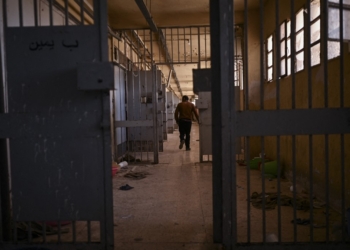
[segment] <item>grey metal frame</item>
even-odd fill
[[[0,60],[7,63],[7,70],[1,74],[8,74],[7,78],[3,77],[1,83],[9,85],[9,94],[10,113],[0,113],[1,134],[0,138],[10,138],[12,183],[12,239],[0,238],[0,249],[15,249],[33,247],[56,249],[113,249],[114,240],[112,184],[111,179],[111,158],[110,109],[109,88],[113,87],[112,66],[108,63],[107,24],[107,0],[94,1],[94,8],[93,24],[86,25],[83,1],[79,1],[80,11],[80,25],[73,27],[68,24],[68,6],[65,0],[65,26],[55,26],[53,18],[53,1],[49,1],[49,27],[39,27],[38,20],[37,1],[34,1],[34,27],[24,27],[23,8],[22,1],[19,1],[19,27],[8,27],[6,7],[7,1],[3,0],[4,31],[6,54],[6,61]],[[46,235],[47,221],[57,221],[57,242],[49,242]],[[69,242],[62,239],[63,231],[61,221],[71,221],[72,238]],[[17,222],[27,224],[27,243],[18,240]],[[41,242],[33,242],[32,233],[34,231],[33,222],[42,222]],[[27,99],[25,86],[32,84],[31,79],[38,79],[35,88],[41,90],[36,92],[37,99],[33,99],[34,94]],[[79,221],[84,221],[87,226],[87,241],[78,239],[77,232]],[[99,242],[92,242],[92,224],[96,221],[99,226]],[[96,70],[91,80],[84,78],[84,74],[79,76],[85,69]],[[60,52],[72,55],[71,60],[65,64],[63,57],[58,56]],[[53,53],[57,60],[45,65],[40,61],[52,57]],[[29,61],[35,61],[45,69],[39,72],[35,65],[29,65]],[[61,97],[61,102],[55,103],[46,95]],[[96,61],[101,63],[76,66],[75,63]],[[60,82],[63,87],[55,92],[45,87],[57,87]],[[40,100],[48,105],[38,106],[35,100]],[[1,193],[2,209],[6,206],[4,197]],[[95,157],[92,161],[84,163],[84,159]],[[97,76],[100,70],[105,73],[102,77]],[[86,194],[92,188],[96,189],[94,193]],[[22,78],[25,71],[30,79]],[[20,86],[19,81],[22,85],[22,91],[16,91]],[[78,146],[74,150],[68,151],[74,145]],[[64,98],[68,99],[65,107],[63,103]],[[71,160],[70,164],[66,164],[69,156]],[[35,154],[31,155],[33,144]],[[8,229],[0,225],[2,231]],[[13,40],[14,36],[22,40]],[[2,98],[8,93],[1,93]],[[6,169],[6,165],[2,165],[2,169]],[[40,207],[41,202],[46,207]],[[24,72],[22,67],[27,67]],[[44,111],[47,107],[48,113]]]
[[[305,43],[306,65],[305,69],[308,75],[309,95],[308,109],[296,109],[296,77],[294,64],[295,54],[295,1],[287,1],[290,9],[291,21],[291,41],[292,51],[291,78],[292,108],[287,110],[280,107],[280,62],[280,46],[278,42],[275,46],[274,64],[277,65],[276,92],[276,110],[265,110],[264,93],[265,82],[264,75],[264,43],[265,37],[264,28],[264,1],[260,0],[260,35],[260,110],[250,110],[248,81],[249,69],[247,61],[248,55],[248,0],[244,1],[245,10],[244,17],[244,24],[245,48],[244,52],[245,106],[244,111],[237,112],[234,100],[233,76],[234,38],[233,20],[235,20],[233,3],[229,0],[210,0],[210,6],[212,53],[212,107],[213,127],[212,132],[215,137],[213,141],[213,191],[214,241],[223,243],[226,249],[344,249],[349,248],[345,233],[345,186],[346,182],[344,160],[345,153],[344,142],[344,135],[350,133],[348,124],[350,111],[349,107],[344,107],[344,63],[343,24],[340,22],[340,94],[340,108],[329,108],[328,89],[328,62],[327,58],[328,44],[328,0],[321,1],[322,28],[321,41],[322,78],[324,83],[324,108],[316,108],[312,106],[310,48],[310,32],[308,28],[309,20],[306,21]],[[313,146],[312,140],[315,135],[323,135],[325,143],[325,185],[324,189],[326,206],[325,210],[326,226],[325,243],[315,242],[313,238],[313,226],[312,207],[310,211],[310,242],[300,242],[297,237],[297,220],[296,205],[293,206],[293,242],[285,242],[281,241],[281,166],[280,151],[281,139],[282,135],[291,135],[292,158],[293,186],[296,187],[296,135],[308,135],[310,172],[314,171],[314,166],[312,154]],[[252,233],[251,208],[250,170],[247,166],[247,242],[238,242],[237,231],[237,205],[236,176],[237,166],[235,160],[235,138],[246,137],[245,157],[249,165],[251,140],[253,136],[259,138],[262,156],[266,150],[266,136],[274,136],[276,140],[277,162],[278,166],[277,183],[277,222],[278,234],[276,243],[269,243],[266,234],[266,198],[262,198],[262,229],[261,242],[253,243],[250,238]],[[330,181],[328,176],[330,167],[329,158],[330,150],[328,144],[330,134],[340,134],[341,162],[341,212],[341,225],[342,239],[338,241],[330,241]],[[279,9],[282,1],[275,0],[276,41],[279,41],[280,34],[279,29]],[[264,168],[265,163],[263,158],[261,168],[262,188],[262,197],[266,195]],[[313,179],[311,179],[309,204],[313,205]],[[344,3],[340,0],[340,20],[343,18],[342,8]],[[296,191],[294,187],[292,200],[296,202]],[[309,14],[310,7],[306,6]],[[305,2],[310,6],[310,1]]]

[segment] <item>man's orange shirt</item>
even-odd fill
[[[196,117],[198,120],[198,115],[196,112],[194,105],[190,102],[182,102],[178,104],[175,111],[175,119],[177,122],[181,119],[192,120],[192,112]]]

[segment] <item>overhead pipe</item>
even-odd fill
[[[135,0],[135,1],[142,13],[150,27],[153,32],[158,33],[158,29],[152,18],[150,13],[145,4],[143,0]]]
[[[153,20],[149,11],[143,0],[135,0],[135,1],[146,20],[151,29],[154,33],[159,35],[160,40],[162,48],[164,49],[166,61],[168,62],[170,68],[173,73],[173,76],[179,92],[180,92],[181,96],[183,95],[182,92],[179,81],[176,75],[175,68],[174,70],[172,59],[168,50],[163,32],[157,28],[157,26]]]

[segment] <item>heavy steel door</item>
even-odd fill
[[[9,138],[11,189],[11,228],[1,228],[5,230],[11,230],[11,238],[1,242],[1,249],[21,249],[29,244],[50,249],[113,249],[113,213],[111,173],[110,116],[109,89],[113,88],[113,67],[108,63],[107,44],[107,1],[4,1],[3,6],[6,79],[8,103],[8,113],[1,115],[1,138]]]
[[[346,95],[349,91],[349,75],[345,69],[349,59],[344,40],[347,34],[346,22],[338,21],[348,18],[349,10],[347,5],[348,1],[285,1],[273,0],[261,1],[258,9],[248,10],[248,1],[244,1],[243,15],[235,14],[234,5],[237,1],[224,0],[218,1],[212,0],[210,4],[211,11],[212,77],[213,156],[214,241],[223,243],[226,249],[349,249],[349,223],[350,219],[349,186],[349,120],[350,110]],[[243,111],[235,104],[234,71],[235,28],[233,20],[244,20],[244,88],[245,100]],[[237,138],[245,138],[245,162],[237,161],[237,156],[234,150]],[[252,163],[259,159],[259,166]]]

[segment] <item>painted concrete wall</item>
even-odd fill
[[[295,145],[296,162],[295,162],[297,182],[309,190],[310,180],[311,173],[314,180],[313,182],[314,192],[317,197],[321,199],[325,198],[326,189],[325,189],[327,177],[329,182],[330,202],[335,209],[340,209],[342,189],[341,188],[341,146],[340,135],[329,135],[328,140],[329,157],[328,161],[329,165],[329,174],[326,178],[326,147],[324,135],[315,135],[312,139],[312,148],[313,170],[310,174],[309,159],[309,136],[296,136]],[[259,34],[251,34],[260,31],[259,22],[255,19],[259,19],[259,12],[255,13],[251,12],[248,31],[250,31],[248,44],[249,48],[249,99],[250,109],[259,109],[260,82],[259,45]],[[335,108],[340,106],[340,94],[349,95],[350,89],[348,82],[350,81],[350,70],[345,70],[345,80],[344,89],[340,91],[340,61],[338,57],[327,62],[329,78],[328,81],[328,105]],[[312,67],[311,72],[312,108],[324,108],[324,91],[325,93],[323,78],[324,72],[322,64]],[[308,108],[308,99],[309,87],[307,78],[308,74],[305,64],[305,69],[295,74],[295,105],[297,109],[304,109]],[[280,156],[281,162],[284,168],[284,173],[287,178],[291,179],[293,175],[293,154],[292,136],[281,136],[280,141]],[[292,76],[280,79],[280,109],[292,109]],[[275,1],[270,0],[265,4],[264,19],[264,37],[265,39],[275,31]],[[265,109],[276,109],[276,81],[268,83],[264,83],[264,101]],[[273,159],[277,158],[277,137],[265,137],[265,151],[267,156]],[[344,140],[345,149],[344,147],[345,157],[344,161],[345,169],[345,180],[350,175],[350,135],[345,135]],[[261,150],[260,138],[251,138],[250,156],[257,156]],[[289,1],[285,4],[280,4],[280,18],[279,23],[290,17]],[[350,207],[350,181],[346,180],[347,181],[345,189],[346,201],[346,206]],[[345,65],[349,65],[350,59],[348,44],[344,43],[344,61]],[[295,13],[301,8],[306,1],[302,0],[294,1],[295,7]],[[349,98],[344,98],[346,108],[350,106],[350,102]],[[274,43],[274,49],[276,49],[276,43]],[[325,120],[324,122],[333,122]],[[274,62],[275,67],[278,65]]]

